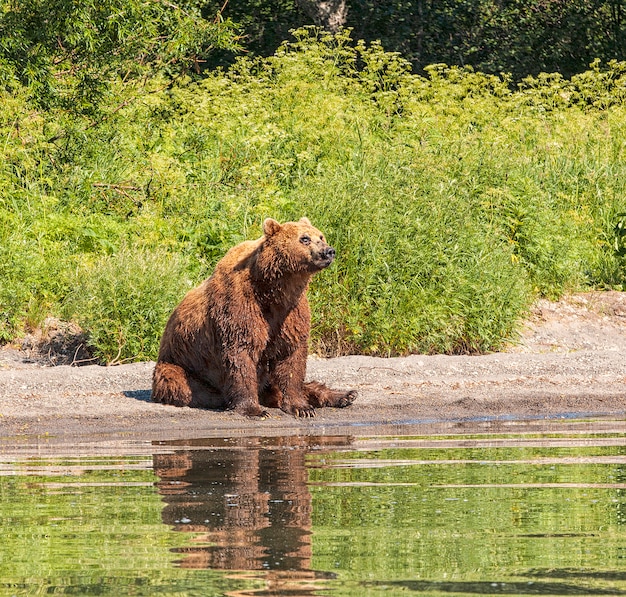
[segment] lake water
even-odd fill
[[[536,430],[513,424],[468,433],[406,434],[383,436],[314,436],[130,442],[126,447],[83,451],[31,447],[26,455],[5,445],[0,455],[0,595],[204,596],[217,595],[311,596],[316,595],[626,595],[626,425],[619,421],[566,421]]]

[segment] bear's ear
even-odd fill
[[[277,233],[281,229],[281,225],[275,220],[271,218],[267,218],[263,223],[263,230],[264,234],[268,237],[272,236]]]
[[[311,226],[311,223],[307,217],[303,217],[300,219],[300,223],[301,223]]]

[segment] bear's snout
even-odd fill
[[[322,251],[322,257],[330,261],[334,260],[336,253],[335,249],[333,247],[329,246]]]
[[[314,261],[317,267],[321,269],[328,267],[333,261],[335,257],[336,253],[335,249],[331,246],[325,245],[317,251],[314,255]]]

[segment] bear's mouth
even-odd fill
[[[332,264],[333,260],[333,258],[329,258],[325,259],[317,260],[316,265],[317,265],[319,269],[324,269]]]

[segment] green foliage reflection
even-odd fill
[[[624,446],[606,448],[534,449],[462,449],[432,450],[402,449],[323,456],[311,460],[310,480],[314,485],[315,567],[337,571],[345,583],[346,596],[364,581],[374,595],[385,586],[420,591],[492,594],[621,594],[626,592],[626,568],[623,545],[626,537],[626,467],[623,462]],[[567,573],[577,569],[578,576]]]
[[[17,476],[0,476],[0,527],[4,544],[0,552],[0,595],[139,595],[220,595],[229,587],[254,587],[254,581],[227,581],[218,573],[202,570],[193,576],[176,566],[177,557],[171,550],[181,544],[181,537],[174,534],[161,521],[162,504],[154,488],[155,476],[149,468],[151,460],[144,462],[136,458],[105,458],[97,460],[76,458],[59,461],[31,461],[16,465]],[[28,472],[34,468],[40,472]]]
[[[244,590],[256,594],[387,594],[396,591],[436,594],[626,594],[626,472],[624,445],[604,445],[587,436],[581,443],[564,447],[489,447],[481,445],[441,449],[398,446],[393,449],[346,450],[353,437],[317,443],[301,438],[218,440],[146,459],[141,457],[42,459],[3,462],[0,480],[0,526],[4,542],[0,555],[0,595],[78,594],[123,595],[218,595]],[[300,554],[280,562],[268,561],[269,553]]]

